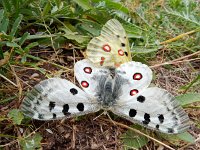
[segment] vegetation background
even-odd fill
[[[200,149],[200,56],[200,0],[99,0],[1,0],[0,3],[0,149],[25,149],[23,150],[39,149],[122,149]],[[154,70],[154,78],[153,82],[155,85],[166,89],[175,95],[177,99],[187,112],[191,120],[191,129],[187,132],[177,135],[166,135],[151,131],[113,115],[110,116],[118,123],[114,124],[108,120],[106,116],[102,116],[95,120],[93,120],[98,114],[87,115],[82,117],[58,121],[36,121],[26,117],[20,112],[19,107],[25,94],[29,90],[40,81],[46,78],[57,76],[73,81],[73,68],[74,62],[83,59],[82,53],[86,49],[87,45],[91,38],[99,35],[102,25],[111,18],[116,18],[122,23],[128,35],[131,47],[132,55],[133,60],[142,62],[148,64]]]

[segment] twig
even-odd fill
[[[18,85],[17,85],[13,82],[1,74],[0,73],[0,77],[4,78],[4,79],[16,87],[18,87]]]
[[[175,37],[168,40],[164,41],[160,43],[162,45],[170,43],[175,41],[185,36],[193,33],[198,32],[198,28],[197,30],[193,30],[179,35]]]
[[[144,133],[143,133],[136,129],[130,127],[124,124],[122,124],[113,120],[112,121],[107,119],[104,119],[100,118],[105,121],[114,122],[115,124],[127,129],[131,130],[135,132],[148,138],[166,147],[167,148],[169,148],[171,150],[176,150],[171,147],[156,139]]]
[[[9,65],[15,77],[17,85],[19,92],[19,102],[21,100],[22,94],[22,88],[21,84],[19,80],[19,78],[16,73],[14,68],[11,64],[10,66],[10,62]]]
[[[198,51],[192,54],[187,55],[180,58],[175,59],[171,61],[166,62],[159,64],[155,64],[157,65],[150,66],[150,68],[154,68],[159,67],[164,65],[175,64],[179,63],[192,61],[195,60],[199,60],[200,58],[196,58],[188,60],[183,60],[190,57],[196,55],[200,54],[200,51]]]
[[[42,59],[38,57],[36,57],[28,54],[26,55],[28,58],[32,58],[32,59],[40,61],[51,64],[52,65],[60,68],[65,70],[69,71],[72,70],[65,67],[55,63],[51,62],[47,60]],[[19,54],[20,54],[22,53],[16,50],[15,52]]]

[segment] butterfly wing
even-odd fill
[[[76,86],[72,83],[64,79],[58,78],[53,78],[42,81],[33,88],[31,92],[29,92],[22,102],[21,109],[24,113],[26,115],[32,118],[40,120],[46,120],[57,119],[65,117],[69,117],[83,115],[91,112],[95,112],[99,110],[97,103],[97,101],[93,99],[89,96],[82,90]]]
[[[86,52],[87,58],[94,63],[99,66],[110,66],[112,67],[117,66],[117,67],[121,64],[126,62],[131,61],[131,55],[128,38],[125,31],[123,27],[118,20],[114,19],[110,19],[103,27],[101,33],[102,34],[98,37],[93,38],[89,43]]]
[[[150,68],[146,65],[139,62],[138,62],[130,61],[132,62],[125,63],[116,69],[116,74],[115,78],[116,85],[123,85],[123,88],[120,88],[121,92],[121,95],[119,95],[119,99],[123,99],[125,97],[129,99],[131,98],[139,92],[146,88],[150,85],[152,78],[152,72]]]
[[[81,86],[87,94],[92,95],[90,96],[96,97],[97,93],[100,91],[100,87],[101,89],[105,88],[103,87],[106,80],[109,78],[110,74],[110,70],[106,68],[103,67],[99,68],[95,66],[92,62],[86,59],[79,61],[75,64],[74,69],[76,78]],[[102,82],[102,86],[101,84]]]
[[[155,129],[161,132],[170,134],[174,134],[182,132],[188,128],[189,126],[189,119],[187,115],[175,99],[170,93],[163,89],[155,87],[150,87],[152,88],[147,88],[141,91],[130,99],[127,99],[125,96],[123,99],[119,99],[115,105],[112,110],[112,112],[129,120],[132,122],[135,122],[152,129]]]

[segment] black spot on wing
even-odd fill
[[[39,96],[38,98],[41,102],[43,100],[42,96]]]
[[[82,103],[78,103],[77,105],[77,109],[80,111],[84,111],[84,104]]]
[[[150,115],[146,113],[144,115],[144,119],[143,124],[148,125],[150,121]]]
[[[56,119],[56,115],[57,114],[53,113],[53,119]]]
[[[118,35],[117,35],[116,34],[117,38],[121,37]]]
[[[64,115],[68,115],[69,114],[68,110],[69,112],[69,105],[68,104],[64,104],[63,106],[63,110],[62,111]]]
[[[40,105],[40,102],[37,100],[36,104],[39,105]]]
[[[145,101],[145,97],[141,95],[137,97],[137,101],[143,103]]]
[[[53,110],[55,106],[55,102],[50,101],[49,104],[49,109],[51,112],[52,108]]]
[[[164,122],[164,116],[162,114],[158,116],[158,118],[161,124],[162,123]]]
[[[44,115],[42,114],[38,114],[38,118],[40,119],[44,119]]]
[[[72,88],[71,87],[70,92],[74,95],[78,94],[78,90],[74,88]]]
[[[174,129],[170,128],[168,128],[168,133],[174,133]]]
[[[124,47],[125,47],[125,43],[121,43],[121,46]]]
[[[159,129],[159,125],[157,123],[156,128]]]
[[[128,53],[126,52],[123,53],[127,56],[128,56]]]
[[[135,117],[137,113],[138,112],[134,109],[130,109],[129,114],[130,117]]]

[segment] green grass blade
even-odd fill
[[[9,19],[8,18],[4,16],[4,18],[2,20],[2,24],[0,26],[0,32],[5,32],[6,33],[8,29]]]
[[[26,34],[25,32],[19,41],[19,44],[20,46],[23,45],[23,44],[26,40],[29,35],[30,35],[27,31]]]
[[[20,14],[19,16],[15,21],[12,27],[10,35],[13,36],[15,35],[16,31],[17,31],[23,17],[24,16]]]

